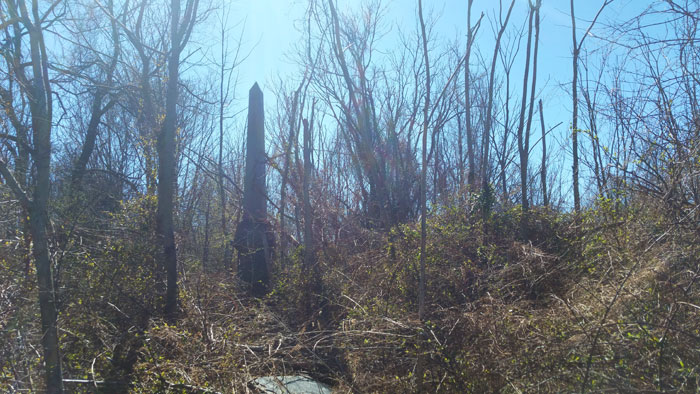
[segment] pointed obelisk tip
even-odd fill
[[[260,95],[262,94],[262,92],[257,82],[255,82],[252,87],[251,86],[250,93],[251,95],[255,94]]]

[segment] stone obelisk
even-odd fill
[[[268,266],[272,251],[271,239],[267,217],[266,168],[267,159],[265,148],[263,94],[256,82],[249,92],[248,120],[246,152],[246,165],[244,179],[244,190],[242,219],[237,228],[234,243],[238,251],[238,277],[243,281],[249,284],[253,295],[258,297],[265,295],[269,287],[269,273]]]

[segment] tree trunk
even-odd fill
[[[498,58],[501,40],[506,28],[516,1],[512,0],[505,19],[501,25],[496,40],[489,78],[488,93],[487,116],[485,120],[485,127],[482,142],[482,165],[481,169],[482,187],[482,194],[486,193],[489,187],[489,182],[488,175],[490,138],[491,130],[493,122],[493,105],[495,76],[496,62]]]
[[[50,162],[51,158],[50,121],[45,111],[32,111],[34,134],[34,159],[36,170],[36,183],[33,194],[34,198],[30,210],[30,225],[33,242],[32,250],[36,265],[42,328],[42,343],[46,372],[47,392],[52,393],[59,393],[63,391],[60,355],[57,331],[57,318],[56,303],[51,266],[47,229],[48,221],[48,204],[50,192]],[[42,102],[38,107],[45,107],[46,103]]]
[[[45,146],[41,147],[42,154],[39,150],[40,146],[35,140],[36,157],[35,161],[37,169],[37,181],[34,192],[34,200],[30,210],[30,225],[33,242],[32,252],[36,265],[42,330],[43,334],[41,340],[44,353],[44,359],[47,388],[48,393],[63,393],[60,351],[57,332],[57,318],[56,303],[46,227],[48,223],[48,215],[47,211],[49,190],[49,170],[47,165],[50,160],[50,153],[45,153]]]
[[[280,240],[279,251],[280,263],[283,263],[286,257],[287,242],[286,229],[286,206],[287,188],[291,164],[292,145],[297,143],[296,124],[297,126],[297,111],[301,86],[293,94],[291,112],[288,119],[289,135],[285,149],[282,179],[280,189]]]
[[[471,15],[473,0],[468,0],[467,35],[467,46],[465,58],[465,126],[467,142],[467,146],[468,166],[469,166],[467,180],[470,192],[475,192],[477,188],[476,181],[474,149],[474,134],[471,121],[471,81],[470,62],[471,52],[474,41],[474,36],[480,25],[482,14],[476,27],[472,28],[471,21]],[[461,153],[461,136],[460,139],[460,161],[462,160]],[[463,172],[463,167],[459,169]]]
[[[315,306],[314,297],[317,297],[321,292],[321,274],[316,263],[316,246],[313,231],[313,211],[311,203],[310,191],[313,174],[313,168],[311,159],[311,155],[313,147],[312,142],[312,130],[314,119],[315,101],[311,109],[311,117],[310,122],[305,119],[303,121],[303,127],[304,131],[303,142],[304,169],[303,186],[303,204],[304,226],[304,269],[309,287],[305,289],[307,298],[305,305],[307,309],[306,318],[311,317]]]
[[[41,340],[44,360],[46,391],[51,394],[63,394],[63,384],[57,325],[57,311],[47,229],[49,223],[48,206],[50,195],[52,100],[52,91],[49,78],[47,53],[44,41],[42,22],[37,16],[32,23],[25,1],[18,1],[22,23],[28,32],[33,79],[29,81],[21,69],[13,70],[29,100],[33,146],[31,153],[34,162],[35,174],[32,200],[29,199],[16,179],[12,176],[4,162],[0,160],[0,170],[29,214],[29,226],[33,244],[32,253],[36,265],[42,333]],[[18,10],[8,1],[8,10],[11,18],[18,18]],[[27,174],[21,173],[19,182],[23,182]],[[20,33],[18,27],[15,32]],[[10,112],[5,108],[6,113]]]
[[[303,153],[304,159],[303,194],[304,234],[304,263],[306,271],[311,273],[311,269],[314,264],[315,256],[315,250],[313,236],[313,219],[312,208],[310,198],[310,183],[312,175],[311,154],[311,126],[305,118],[303,121],[304,133]],[[311,121],[313,122],[313,108]]]
[[[507,155],[510,130],[510,75],[511,71],[509,67],[505,71],[505,88],[506,90],[505,95],[506,99],[504,105],[504,118],[504,134],[501,146],[501,154],[498,160],[500,168],[499,175],[500,173],[500,178],[502,198],[502,202],[504,205],[509,205],[511,201],[508,195],[507,184],[507,177],[508,159]]]
[[[48,205],[50,194],[52,95],[48,72],[48,64],[41,26],[28,26],[29,31],[33,72],[34,76],[32,84],[33,95],[30,99],[32,124],[34,137],[34,160],[36,171],[36,182],[33,195],[33,202],[30,209],[30,225],[33,242],[33,254],[36,263],[42,331],[42,343],[46,373],[47,391],[51,393],[63,393],[61,362],[57,329],[57,314],[47,230],[49,220],[48,213]],[[28,13],[23,9],[23,14],[28,18]],[[38,19],[35,23],[40,24]]]
[[[572,63],[573,67],[572,90],[573,109],[572,126],[572,140],[573,162],[572,168],[573,172],[573,183],[574,205],[575,212],[579,213],[581,209],[579,182],[579,168],[578,145],[578,60],[581,49],[586,38],[595,24],[598,18],[607,5],[608,5],[614,0],[605,0],[599,9],[584,35],[577,42],[576,27],[576,22],[574,8],[574,0],[570,0],[570,4],[572,27],[573,55]]]
[[[573,184],[574,208],[576,213],[580,212],[581,205],[580,201],[579,180],[578,145],[578,96],[577,92],[578,86],[578,65],[579,47],[576,35],[576,23],[574,11],[574,0],[570,0],[572,28],[573,50],[573,57],[572,61],[573,67],[572,92],[573,107],[572,124],[572,144],[573,162],[572,166],[573,174]]]
[[[546,139],[546,134],[544,118],[542,100],[539,100],[539,107],[540,119],[542,134],[542,152],[541,175],[541,184],[543,196],[543,204],[546,208],[549,204],[549,201],[547,187],[547,175],[546,158],[547,154]]]
[[[419,0],[419,17],[422,41],[423,54],[425,67],[425,86],[426,90],[423,111],[422,150],[421,183],[421,234],[419,278],[418,300],[419,308],[419,318],[422,322],[425,318],[426,281],[425,274],[426,230],[427,202],[427,137],[429,121],[430,98],[431,92],[431,80],[427,37],[426,28],[423,13],[422,0]]]
[[[157,190],[158,194],[157,221],[158,238],[161,244],[163,262],[166,273],[166,285],[165,316],[172,319],[177,311],[177,260],[174,236],[174,223],[173,216],[175,183],[176,185],[175,153],[177,118],[177,104],[179,89],[179,63],[180,59],[178,26],[179,22],[180,0],[172,0],[171,5],[171,50],[168,62],[168,80],[166,88],[166,94],[165,117],[161,131],[158,137],[158,183]]]
[[[211,203],[211,199],[207,197],[207,201],[205,215],[204,230],[205,234],[204,235],[202,257],[202,269],[204,273],[207,273],[209,264],[209,250],[210,238],[209,234],[210,232],[209,228],[209,223]]]
[[[529,76],[529,71],[531,55],[532,35],[532,29],[534,13],[532,7],[529,13],[528,36],[526,50],[525,68],[523,82],[523,86],[519,122],[517,132],[518,148],[520,163],[521,193],[521,201],[523,213],[529,211],[529,204],[527,194],[527,175],[528,157],[529,153],[525,144],[525,114],[527,106],[527,95]],[[529,119],[531,121],[531,111]]]
[[[221,32],[221,56],[219,94],[219,121],[218,172],[217,187],[218,185],[221,210],[221,227],[224,245],[223,264],[225,269],[230,270],[232,265],[233,254],[232,247],[229,237],[227,222],[227,201],[224,183],[223,153],[224,137],[224,112],[229,90],[224,88],[225,84],[226,71],[226,29],[222,27]]]
[[[196,19],[198,0],[191,0],[187,2],[184,19],[180,21],[180,0],[171,0],[171,45],[168,63],[168,79],[166,89],[165,119],[157,142],[158,156],[158,203],[156,220],[158,236],[163,252],[163,262],[166,273],[166,296],[164,312],[166,317],[171,320],[175,319],[178,306],[177,262],[176,248],[174,236],[174,199],[177,188],[176,151],[177,117],[177,104],[179,93],[179,73],[180,57]]]

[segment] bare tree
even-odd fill
[[[491,131],[493,123],[493,107],[495,83],[496,65],[499,53],[502,38],[507,26],[515,4],[515,0],[512,0],[504,20],[502,16],[502,0],[499,3],[499,29],[497,35],[490,69],[488,89],[487,112],[485,122],[484,132],[482,138],[482,161],[481,165],[482,193],[486,193],[489,188],[489,155],[490,149]]]
[[[465,83],[465,126],[467,141],[468,171],[467,181],[472,192],[476,190],[476,169],[474,147],[475,138],[472,125],[471,100],[471,77],[470,64],[471,54],[476,34],[480,27],[484,15],[483,12],[477,22],[473,27],[471,24],[471,16],[473,0],[469,0],[467,7],[467,46],[465,58],[465,69],[464,73]],[[461,136],[458,141],[461,147]],[[460,151],[460,160],[461,158],[461,149]],[[462,167],[459,171],[463,171]]]
[[[578,67],[580,51],[586,38],[604,9],[615,0],[605,0],[594,17],[581,39],[577,41],[576,26],[576,21],[574,9],[574,0],[570,0],[570,4],[572,27],[573,55],[572,63],[573,67],[572,92],[573,107],[572,124],[572,146],[573,162],[572,166],[573,172],[573,182],[574,208],[577,213],[581,211],[581,204],[579,182],[579,164],[578,131]]]
[[[514,34],[505,43],[500,45],[499,54],[503,69],[503,79],[498,89],[501,93],[502,110],[493,112],[494,121],[500,116],[503,129],[503,134],[499,145],[494,143],[495,160],[499,168],[498,173],[497,180],[501,185],[501,200],[503,204],[510,204],[511,201],[508,189],[509,168],[514,160],[513,154],[517,149],[517,140],[511,141],[510,136],[517,127],[518,116],[511,116],[511,77],[516,60],[521,46],[524,27],[515,30]]]
[[[230,52],[229,44],[230,40],[226,24],[230,22],[230,4],[225,4],[221,12],[220,25],[220,57],[218,67],[219,86],[218,109],[218,127],[219,135],[218,142],[217,169],[218,173],[217,180],[220,208],[220,224],[224,244],[223,258],[224,268],[232,269],[233,251],[232,243],[229,236],[227,191],[225,186],[226,180],[224,165],[224,127],[225,121],[229,116],[225,111],[234,99],[235,85],[234,71],[248,56],[241,53],[242,45],[242,35],[246,25],[242,29],[232,54]]]
[[[362,189],[367,216],[374,226],[390,225],[393,221],[391,217],[385,158],[375,153],[382,142],[378,128],[378,117],[373,105],[375,98],[372,84],[369,73],[369,65],[377,32],[379,19],[378,15],[374,15],[363,24],[358,26],[356,31],[350,31],[344,34],[340,24],[340,18],[333,0],[328,0],[328,8],[330,13],[331,33],[333,55],[340,70],[344,90],[347,92],[347,103],[343,103],[343,112],[340,124],[350,147],[353,151],[359,181],[367,180],[369,191]],[[354,45],[342,46],[342,37],[348,37]],[[378,13],[378,5],[374,5],[368,14]],[[352,73],[351,65],[357,68],[356,73]],[[346,49],[349,53],[350,59],[345,54]]]
[[[546,135],[544,117],[542,101],[541,98],[538,103],[539,105],[539,109],[541,128],[542,155],[541,162],[541,185],[543,196],[543,204],[546,208],[549,204],[549,201],[547,185],[547,163],[546,165],[547,154]]]
[[[430,64],[429,60],[428,43],[425,20],[424,21],[422,0],[418,0],[418,6],[419,20],[421,33],[425,72],[425,97],[423,109],[422,151],[421,178],[421,242],[419,284],[418,294],[419,312],[419,317],[422,321],[425,317],[425,302],[426,292],[425,263],[426,241],[427,193],[427,139],[429,120],[431,85]]]
[[[179,91],[179,77],[180,57],[191,35],[197,16],[199,0],[187,0],[184,14],[181,18],[180,0],[171,0],[170,43],[170,55],[168,61],[168,79],[166,91],[165,117],[162,128],[158,137],[158,205],[156,218],[158,235],[163,249],[163,255],[167,278],[166,299],[164,313],[169,318],[174,320],[177,310],[178,295],[177,284],[177,259],[174,235],[173,205],[177,181],[176,176],[176,156],[177,106]]]
[[[284,154],[280,192],[280,248],[279,252],[280,256],[280,262],[284,261],[287,249],[286,220],[287,191],[290,171],[291,167],[291,161],[292,149],[297,140],[297,109],[299,105],[300,86],[293,94],[289,104],[289,112],[287,115],[288,137],[284,149]]]
[[[29,214],[29,225],[33,243],[32,252],[36,266],[42,334],[41,339],[45,372],[46,392],[51,393],[63,393],[63,384],[57,325],[57,312],[48,236],[51,165],[51,134],[52,130],[53,94],[51,80],[49,73],[49,60],[45,43],[45,25],[52,22],[50,18],[54,9],[60,2],[55,2],[47,9],[40,12],[37,0],[31,2],[31,13],[25,0],[4,0],[2,14],[9,14],[9,19],[1,21],[0,25],[15,46],[15,52],[8,51],[5,56],[12,68],[10,76],[16,81],[21,93],[28,101],[30,113],[30,126],[20,126],[16,131],[20,134],[31,129],[33,145],[30,151],[34,163],[35,173],[34,182],[29,193],[22,186],[22,181],[16,179],[4,159],[0,159],[0,174],[6,181],[19,201]],[[26,74],[23,56],[20,47],[24,34],[28,35],[29,48],[28,53],[30,64],[31,76]],[[20,119],[15,113],[12,96],[4,96],[2,101],[3,109],[12,118]],[[20,179],[24,178],[25,174],[20,174]]]
[[[103,80],[94,82],[95,87],[93,95],[88,124],[85,133],[85,137],[82,146],[80,154],[74,164],[71,176],[71,189],[73,193],[79,189],[85,173],[88,162],[95,148],[100,125],[104,114],[116,103],[116,99],[113,95],[115,87],[115,74],[120,57],[121,47],[119,33],[119,27],[116,18],[109,18],[110,24],[110,34],[112,42],[112,52],[110,56],[98,63],[103,64],[103,69],[104,76]],[[114,15],[114,0],[109,0],[106,5],[107,12],[111,15]],[[95,50],[96,54],[101,51]]]
[[[523,211],[526,212],[530,209],[527,194],[527,171],[529,151],[526,140],[529,140],[529,132],[532,115],[532,104],[530,107],[527,130],[528,135],[524,137],[525,127],[525,113],[528,107],[527,102],[527,96],[528,87],[532,45],[533,20],[535,12],[535,7],[530,4],[528,20],[528,34],[526,51],[525,68],[523,80],[523,88],[522,92],[519,122],[517,131],[518,147],[520,162],[521,194],[521,202]],[[532,90],[534,95],[535,82],[536,78],[533,76]]]
[[[697,208],[700,195],[699,165],[697,159],[700,149],[697,142],[700,136],[700,114],[696,92],[699,80],[698,43],[699,10],[697,4],[669,1],[650,8],[626,27],[624,31],[629,35],[628,56],[636,67],[644,72],[633,74],[627,70],[620,70],[623,74],[632,77],[635,84],[639,86],[637,95],[620,90],[614,92],[613,100],[616,110],[614,114],[616,123],[622,123],[627,137],[623,152],[631,155],[626,159],[632,163],[624,167],[624,178],[634,189],[646,195],[656,196],[677,219],[689,215],[697,220],[700,214]],[[660,14],[665,20],[665,29],[660,33],[648,31],[640,27],[656,20]],[[607,160],[617,163],[621,160],[608,153]],[[618,146],[620,142],[612,140],[607,144]],[[614,187],[619,187],[616,180]],[[623,168],[622,163],[616,166]]]
[[[589,57],[583,57],[582,68],[582,77],[580,81],[581,97],[582,95],[585,105],[586,119],[583,121],[588,124],[586,133],[590,136],[591,149],[593,164],[593,172],[598,196],[604,196],[607,188],[607,178],[603,155],[603,150],[601,142],[601,133],[599,129],[599,113],[602,112],[598,101],[601,91],[606,87],[603,80],[608,56],[603,55],[598,66],[596,79],[592,80],[589,76],[591,69],[588,63]],[[584,157],[584,162],[590,162],[590,157]]]

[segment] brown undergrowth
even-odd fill
[[[700,298],[698,290],[700,251],[697,228],[685,221],[667,219],[649,204],[639,208],[621,207],[620,201],[600,200],[595,208],[577,217],[545,210],[531,211],[526,218],[528,239],[521,238],[522,213],[516,208],[483,217],[466,208],[436,208],[429,221],[427,258],[428,318],[422,322],[417,319],[417,268],[420,233],[414,224],[400,225],[384,233],[359,229],[344,241],[319,247],[318,262],[322,286],[315,286],[301,266],[301,249],[275,268],[275,285],[270,295],[261,300],[248,297],[229,273],[203,273],[194,257],[183,264],[181,317],[175,325],[145,315],[152,299],[139,294],[150,282],[126,281],[111,270],[95,270],[87,279],[106,290],[100,293],[93,287],[81,287],[62,308],[60,324],[66,374],[86,381],[71,385],[73,392],[109,391],[109,382],[126,384],[112,386],[112,392],[126,388],[133,392],[211,393],[247,392],[250,379],[265,375],[305,374],[331,385],[338,392],[376,393],[423,392],[559,392],[650,391],[695,392],[700,386]],[[27,344],[36,343],[38,332],[30,316],[33,305],[15,300],[34,298],[9,277],[22,267],[18,260],[4,259],[15,271],[4,272],[2,297],[3,373],[0,383],[8,387],[18,381],[38,380],[36,358]],[[150,249],[143,243],[118,244],[110,253],[133,259]],[[141,267],[119,272],[138,277],[146,274]],[[84,261],[104,262],[105,256],[94,253]],[[71,269],[88,273],[89,265],[75,265]],[[24,351],[8,358],[11,351]]]
[[[696,285],[698,270],[695,234],[661,221],[650,227],[650,212],[619,208],[609,201],[601,201],[597,209],[577,218],[546,211],[534,211],[529,217],[531,239],[519,239],[520,213],[516,210],[494,213],[487,221],[477,220],[458,209],[444,209],[430,219],[428,259],[429,318],[424,323],[417,320],[416,298],[419,229],[412,225],[399,226],[387,234],[358,232],[357,239],[321,249],[319,260],[323,274],[323,293],[306,306],[303,288],[309,284],[294,259],[277,271],[277,285],[272,295],[262,302],[230,298],[237,291],[213,284],[205,295],[188,294],[187,299],[220,299],[217,309],[188,307],[187,319],[177,328],[157,329],[159,339],[168,331],[171,343],[161,349],[176,349],[191,341],[182,328],[196,316],[210,313],[208,334],[201,332],[198,341],[212,345],[215,364],[194,368],[200,371],[216,371],[216,377],[168,368],[171,382],[184,379],[195,386],[214,381],[223,393],[235,386],[243,390],[246,381],[260,375],[306,373],[331,385],[339,392],[416,392],[418,387],[431,392],[460,392],[661,391],[694,392],[698,387],[700,321]],[[202,352],[184,348],[173,360]],[[425,363],[424,376],[416,376],[419,358]]]

